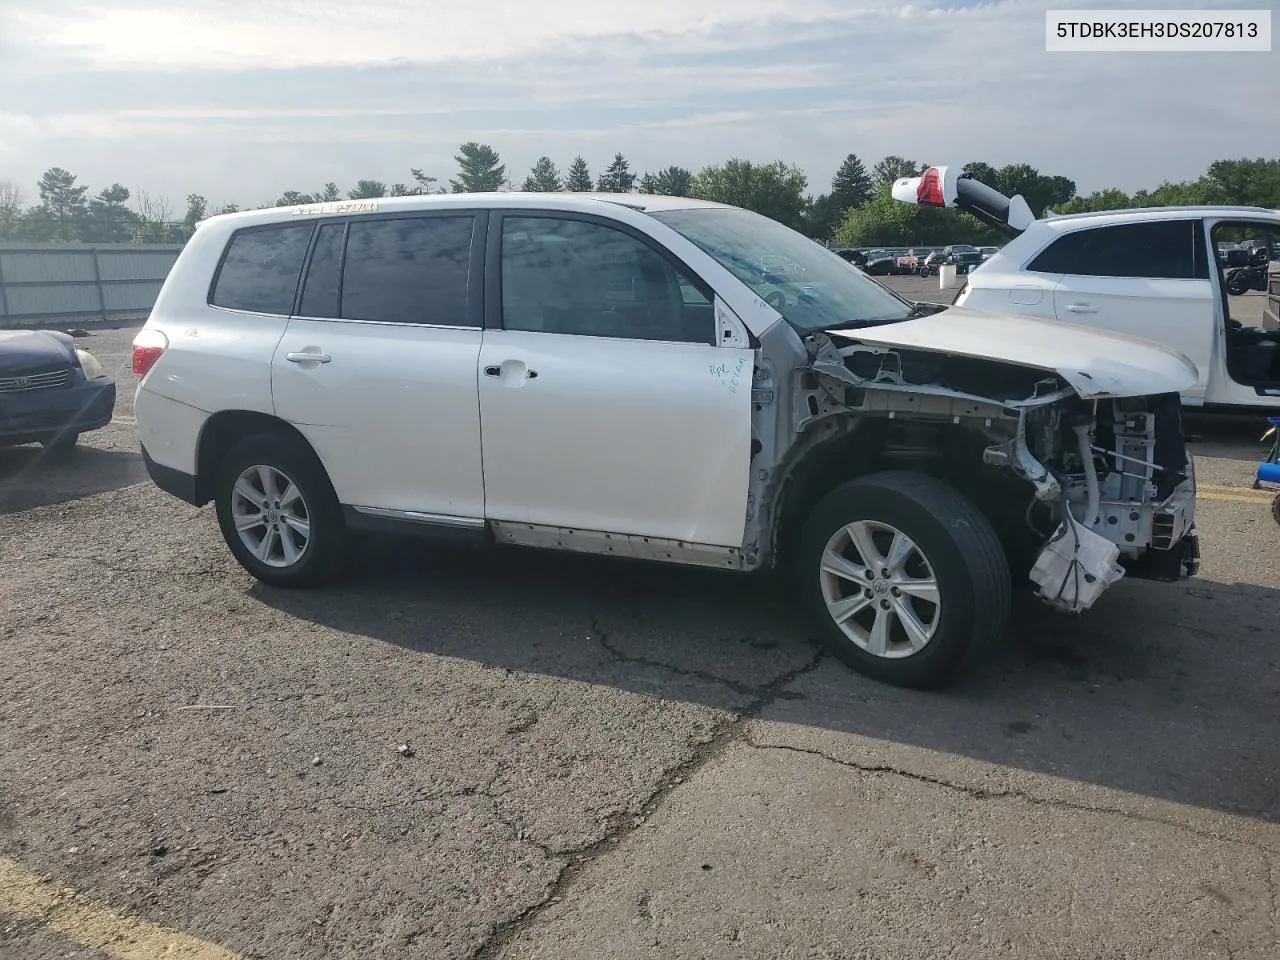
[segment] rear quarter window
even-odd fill
[[[288,316],[292,311],[301,270],[314,225],[307,223],[242,230],[233,235],[219,268],[209,302],[215,306],[238,310]]]
[[[1081,230],[1061,236],[1035,258],[1026,269],[1032,272],[1081,276],[1163,279],[1206,279],[1208,275],[1203,250],[1204,244],[1200,221],[1172,220],[1122,224]]]

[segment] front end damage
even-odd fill
[[[863,470],[911,463],[955,484],[983,509],[1045,604],[1073,614],[1088,609],[1108,587],[1126,575],[1169,581],[1198,573],[1199,555],[1194,519],[1195,473],[1183,436],[1178,395],[1085,398],[1054,372],[992,360],[865,344],[834,332],[804,337],[809,363],[789,392],[790,440],[779,436],[756,445],[782,453],[773,469],[757,469],[753,479],[753,505],[780,501],[793,465],[826,444],[850,441],[841,449],[855,455],[874,449]],[[773,397],[774,384],[760,394]]]

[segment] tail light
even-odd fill
[[[168,347],[167,337],[159,330],[143,328],[136,336],[132,345],[132,373],[138,377],[144,377]]]
[[[917,191],[917,203],[922,206],[944,207],[946,203],[944,195],[941,172],[935,167],[930,167],[922,174]]]

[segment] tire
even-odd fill
[[[71,454],[77,445],[80,436],[79,432],[64,432],[42,441],[46,456],[55,459],[65,458]]]
[[[1227,290],[1230,295],[1243,295],[1248,289],[1248,279],[1244,274],[1242,270],[1238,270],[1227,278]]]
[[[897,686],[924,689],[953,683],[999,647],[1007,631],[1012,599],[1012,581],[1005,553],[993,527],[972,502],[951,487],[926,475],[892,470],[866,476],[837,487],[814,507],[801,530],[794,571],[801,598],[819,627],[825,646],[849,667],[874,679]],[[895,576],[867,578],[852,531],[871,535],[870,549],[879,550],[878,560],[892,552],[890,545],[900,533],[911,546]],[[835,620],[828,601],[845,604],[846,628]],[[830,561],[823,565],[829,549],[846,560],[836,574]],[[926,599],[924,583],[932,573],[937,600]],[[902,611],[914,616],[915,642],[911,641]],[[852,583],[863,583],[861,591],[848,589]]]
[[[297,588],[320,586],[333,581],[343,572],[349,540],[341,508],[324,468],[312,451],[297,439],[282,433],[252,435],[233,447],[219,464],[214,487],[215,508],[223,537],[238,562],[259,581],[276,587]],[[266,522],[246,528],[244,535],[237,529],[237,517],[250,517],[250,502],[257,507],[262,501],[272,504],[263,516]],[[269,482],[279,498],[256,499]],[[242,495],[245,490],[253,490],[253,502]],[[264,549],[255,554],[253,543]]]

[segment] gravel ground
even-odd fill
[[[1029,957],[1272,958],[1280,954],[1275,877],[1280,864],[1280,664],[1273,627],[1280,580],[1280,530],[1248,487],[1260,449],[1257,422],[1196,424],[1199,480],[1227,493],[1200,506],[1206,564],[1200,580],[1175,585],[1123,582],[1093,612],[1065,619],[1028,604],[1018,611],[1007,657],[954,692],[918,695],[865,681],[824,657],[773,583],[708,572],[513,551],[488,553],[382,541],[368,543],[352,581],[323,593],[287,593],[257,585],[230,560],[211,517],[153,489],[137,460],[127,360],[132,329],[96,332],[84,341],[119,378],[118,423],[89,436],[67,464],[43,463],[37,447],[0,451],[0,858],[69,885],[110,911],[185,932],[244,958],[693,957]],[[124,956],[92,923],[26,916],[0,890],[0,958]]]

